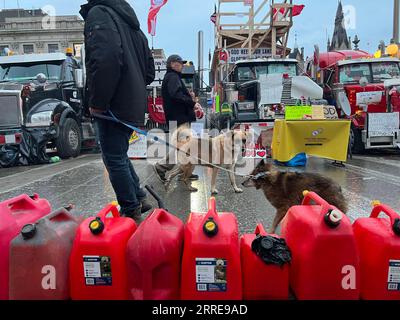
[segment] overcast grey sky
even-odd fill
[[[215,0],[169,0],[167,4],[161,11],[158,18],[157,34],[154,40],[154,48],[164,48],[167,55],[174,53],[179,53],[187,59],[197,62],[197,32],[202,29],[205,34],[206,57],[208,61],[208,50],[213,47],[214,42],[213,33],[213,25],[210,21],[210,16],[214,10]],[[373,53],[378,46],[380,39],[388,43],[392,36],[393,0],[342,0],[343,6],[353,6],[355,10],[355,20],[351,21],[355,29],[348,30],[349,36],[358,35],[361,41],[360,48]],[[297,34],[299,47],[304,47],[308,55],[312,54],[314,44],[319,44],[322,50],[326,48],[327,34],[331,37],[333,33],[334,22],[338,0],[295,0],[295,4],[302,4],[306,6],[302,14],[294,19],[294,26],[291,33],[289,44],[292,48],[294,44],[294,34]],[[31,9],[48,5],[54,5],[57,14],[78,14],[79,8],[87,0],[6,0],[2,0],[0,5],[9,8],[16,8],[18,1],[21,8]],[[147,15],[151,0],[127,0],[136,11],[143,29],[147,34]],[[351,10],[345,16],[350,17]],[[256,4],[262,0],[255,0]]]

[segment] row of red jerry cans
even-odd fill
[[[266,286],[260,286],[260,282],[245,277],[243,282],[249,286],[248,295],[242,293],[241,266],[239,251],[238,226],[236,218],[232,213],[216,214],[215,199],[210,200],[210,210],[206,215],[191,213],[186,229],[180,219],[161,209],[154,211],[138,228],[133,220],[120,217],[116,206],[108,205],[94,218],[89,218],[83,221],[72,216],[67,209],[62,208],[51,213],[50,204],[44,199],[24,195],[0,203],[1,258],[2,268],[0,287],[2,299],[133,299],[210,299],[273,298],[288,299],[288,268],[266,267],[251,253],[251,244],[256,235],[246,235],[242,239],[243,270],[258,269],[267,281]],[[207,279],[222,269],[219,279]],[[266,234],[261,226],[257,226],[257,233]],[[253,263],[261,268],[252,268]],[[245,275],[255,275],[250,271]],[[268,268],[272,274],[267,274]]]
[[[231,213],[216,214],[215,199],[211,199],[208,214],[191,214],[183,232],[183,222],[163,210],[156,210],[138,229],[132,220],[120,217],[115,206],[107,206],[96,219],[90,218],[81,223],[75,238],[75,232],[79,222],[64,210],[59,210],[36,223],[23,228],[21,235],[13,240],[10,251],[10,298],[15,299],[87,299],[206,299],[260,299],[287,298],[288,288],[288,268],[279,269],[275,266],[266,266],[251,250],[251,244],[256,235],[242,236],[241,262],[236,217]],[[398,215],[385,205],[376,205],[370,219],[359,219],[352,228],[350,220],[313,193],[307,193],[302,206],[291,207],[281,229],[292,251],[293,262],[290,268],[290,283],[298,299],[359,299],[361,285],[361,297],[365,299],[399,299],[399,260]],[[21,228],[23,220],[29,223],[51,211],[46,201],[37,197],[22,196],[2,204],[0,214],[6,217],[0,226],[2,238],[0,243],[7,244]],[[0,284],[3,299],[7,297],[7,281]],[[391,216],[391,221],[377,218],[381,210]],[[68,271],[68,257],[74,237],[74,242]],[[111,210],[113,218],[106,217]],[[184,241],[182,264],[180,260]],[[1,279],[8,277],[3,271]],[[259,226],[256,233],[264,231]],[[2,255],[6,257],[7,250],[3,250]],[[361,282],[359,277],[361,257]],[[11,226],[6,229],[4,221]],[[317,205],[310,205],[312,199]]]

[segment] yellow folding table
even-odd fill
[[[274,128],[272,147],[272,153],[273,159],[283,163],[289,161],[300,153],[343,162],[346,162],[348,150],[351,122],[347,120],[295,120],[291,121],[285,120],[276,120]]]

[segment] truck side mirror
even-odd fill
[[[82,88],[84,87],[83,70],[81,69],[75,69],[74,72],[74,76],[75,84],[77,88]]]

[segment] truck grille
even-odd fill
[[[20,104],[19,92],[7,93],[0,92],[0,128],[13,128],[21,126],[22,118]]]

